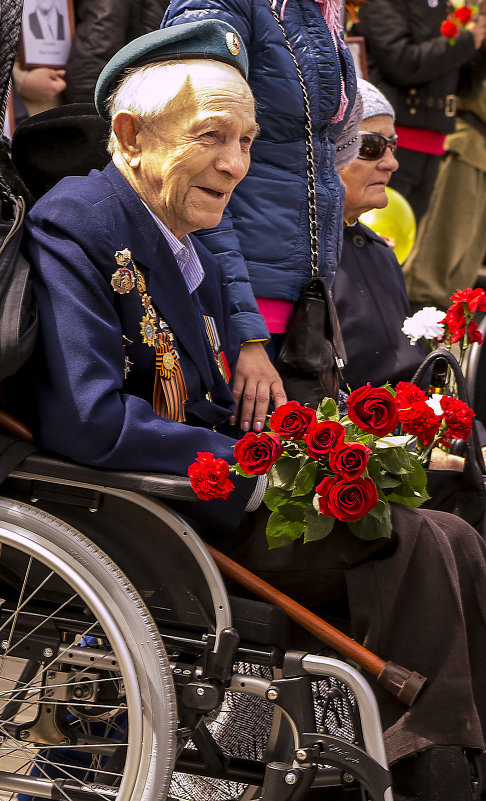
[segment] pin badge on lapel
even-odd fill
[[[436,8],[439,4],[439,0],[428,0],[428,3],[429,7],[434,8]]]
[[[134,274],[128,265],[131,263],[131,253],[129,249],[125,249],[120,251],[116,251],[114,255],[116,261],[119,266],[117,270],[111,275],[111,286],[113,287],[114,291],[120,294],[127,294],[135,287],[135,278]]]

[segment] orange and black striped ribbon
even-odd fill
[[[162,332],[157,335],[157,341],[155,345],[155,364],[156,368],[153,397],[153,408],[156,414],[183,423],[186,419],[184,403],[187,399],[187,390],[179,359],[171,343],[168,332]]]

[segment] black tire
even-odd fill
[[[68,801],[73,787],[82,785],[85,799],[115,798],[119,801],[161,801],[166,799],[175,759],[176,704],[170,665],[156,626],[140,596],[109,557],[75,529],[44,511],[0,497],[0,596],[6,600],[0,607],[0,714],[1,754],[0,793],[20,793],[22,798],[51,798],[53,780],[64,780],[61,797]],[[63,645],[46,643],[46,636],[55,632],[61,635]],[[71,767],[82,752],[89,767]],[[42,710],[44,725],[32,723]],[[61,721],[58,731],[51,723],[52,717]],[[16,675],[23,676],[20,686]],[[70,728],[66,735],[66,719]]]

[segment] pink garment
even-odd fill
[[[263,317],[268,330],[270,334],[284,333],[285,332],[294,307],[294,302],[282,299],[262,298],[255,298],[260,312]]]
[[[335,45],[337,54],[339,60],[339,49],[344,45],[341,38],[342,28],[342,0],[315,0],[320,9],[325,22],[329,29]],[[348,99],[346,95],[345,88],[344,79],[341,72],[341,95],[340,104],[338,110],[329,122],[334,123],[342,120],[348,105]],[[286,7],[288,0],[283,0],[280,16],[281,20],[283,20]],[[275,8],[277,0],[271,0],[272,7]]]

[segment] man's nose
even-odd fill
[[[221,151],[218,156],[216,164],[217,169],[229,173],[235,180],[241,180],[246,174],[249,164],[249,158],[243,153],[239,139],[235,141],[225,143]]]

